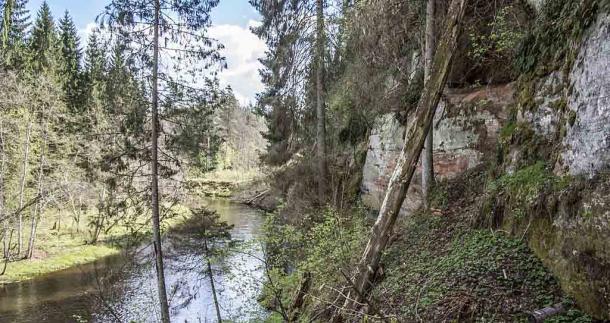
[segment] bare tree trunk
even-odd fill
[[[152,165],[151,188],[152,223],[153,225],[153,240],[156,264],[158,291],[162,323],[170,323],[169,307],[166,290],[163,260],[160,226],[159,195],[158,178],[158,107],[159,103],[158,86],[159,56],[159,39],[160,11],[161,9],[159,0],[154,0],[154,24],[153,47],[152,96],[152,134],[151,139],[152,143],[151,148]]]
[[[104,215],[103,215],[105,204],[106,186],[102,186],[102,191],[99,197],[99,200],[97,208],[98,211],[97,216],[95,220],[95,225],[94,232],[93,234],[91,243],[93,244],[97,243],[98,240],[102,230],[104,223]]]
[[[317,26],[316,49],[316,103],[317,125],[317,139],[316,137],[318,165],[318,193],[320,201],[324,201],[327,189],[326,184],[328,170],[326,160],[326,140],[325,117],[324,91],[323,84],[324,54],[324,43],[325,41],[323,0],[317,0]]]
[[[5,214],[4,205],[4,174],[6,158],[5,151],[4,130],[2,120],[0,120],[0,218],[4,218],[4,212]],[[8,251],[9,244],[8,237],[9,228],[8,224],[9,220],[7,217],[6,219],[2,220],[2,230],[3,252],[3,256],[5,259],[5,267],[0,275],[4,273],[9,256]]]
[[[424,74],[424,86],[430,80],[432,64],[434,57],[434,53],[436,45],[436,0],[427,0],[426,17],[425,44],[425,51],[424,55],[425,59]],[[430,127],[424,146],[422,156],[422,194],[424,206],[428,209],[430,191],[434,181],[433,148],[433,127]]]
[[[41,216],[42,210],[42,197],[37,202],[35,208],[31,221],[30,234],[29,242],[28,247],[26,254],[26,258],[29,259],[32,257],[33,253],[36,234],[37,224],[38,217]],[[45,124],[44,129],[44,140],[40,157],[39,166],[38,181],[37,186],[37,192],[38,196],[42,196],[43,167],[45,160],[45,151],[48,140],[47,127]]]
[[[357,302],[361,302],[371,288],[373,278],[377,271],[382,254],[387,244],[407,192],[423,147],[426,135],[431,127],[435,112],[447,79],[461,29],[461,24],[465,9],[466,0],[453,0],[448,11],[446,29],[443,35],[433,62],[431,78],[425,87],[415,113],[415,121],[408,129],[406,139],[392,176],[376,222],[372,228],[371,235],[363,255],[358,265],[354,286],[355,292],[348,295],[344,306],[348,311],[357,308]]]
[[[19,205],[19,209],[23,208],[25,189],[25,185],[28,169],[29,155],[31,132],[32,124],[30,120],[28,123],[26,134],[25,150],[24,154],[22,175],[20,182]],[[23,217],[21,211],[18,216],[18,239],[17,254],[20,255],[22,250],[23,242]]]

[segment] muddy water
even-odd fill
[[[93,263],[46,275],[30,281],[0,287],[0,322],[158,322],[160,315],[158,309],[154,266],[152,262],[150,247],[143,247],[134,252],[105,258]],[[260,320],[265,314],[256,301],[263,276],[260,258],[260,245],[247,243],[258,236],[262,222],[261,214],[254,209],[224,201],[205,201],[206,206],[217,211],[223,220],[235,225],[232,237],[246,242],[241,251],[229,253],[217,262],[214,279],[218,290],[223,320],[242,321]],[[166,240],[166,276],[171,310],[172,322],[214,322],[216,317],[209,281],[205,271],[205,261],[199,250],[190,250],[180,247],[175,239],[170,236]]]

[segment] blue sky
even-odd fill
[[[105,5],[111,0],[47,0],[55,18],[62,16],[65,10],[68,10],[73,17],[78,27],[83,29],[94,20],[97,15],[103,12]],[[212,12],[214,24],[225,24],[238,25],[243,27],[247,25],[250,20],[258,20],[259,16],[257,12],[250,6],[247,0],[220,0],[219,5]],[[43,0],[30,0],[28,4],[32,17],[34,17]]]
[[[263,42],[250,32],[249,27],[256,24],[259,19],[259,15],[249,4],[247,0],[220,0],[219,4],[212,12],[213,27],[208,31],[211,36],[221,41],[225,46],[224,54],[228,63],[228,69],[222,72],[219,76],[222,84],[232,87],[237,98],[243,104],[253,102],[256,93],[262,90],[262,86],[258,73],[260,66],[258,59],[263,56],[266,48]],[[82,36],[81,45],[85,41],[88,33],[93,29],[96,16],[103,12],[105,6],[111,0],[47,0],[53,15],[57,19],[63,15],[64,11],[68,10],[73,18]],[[29,0],[28,7],[33,20],[36,16],[36,13],[44,0]]]

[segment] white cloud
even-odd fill
[[[225,46],[222,55],[226,57],[228,68],[220,72],[218,76],[223,86],[231,86],[236,97],[241,104],[246,105],[249,103],[254,102],[256,93],[262,91],[263,87],[258,71],[262,67],[258,59],[263,57],[267,48],[264,42],[250,31],[250,27],[257,26],[261,22],[250,20],[247,26],[243,27],[238,25],[225,24],[212,26],[208,31],[208,35],[212,38],[216,39]],[[84,29],[79,30],[81,41],[81,46],[85,49],[89,35],[99,26],[93,22],[87,25]],[[162,59],[162,64],[170,66],[169,62]],[[102,30],[102,35],[106,32]]]
[[[262,57],[266,50],[266,44],[250,31],[250,27],[258,25],[260,22],[250,20],[247,27],[226,24],[213,26],[209,29],[209,36],[220,41],[225,47],[222,53],[227,59],[228,68],[220,73],[219,77],[222,84],[231,86],[238,100],[243,104],[254,102],[256,93],[264,89],[257,71],[262,67],[258,59]]]
[[[86,25],[84,29],[80,29],[79,32],[79,36],[81,40],[81,45],[84,49],[86,47],[89,37],[93,32],[94,30],[98,28],[98,24],[95,23],[95,22],[91,22]]]

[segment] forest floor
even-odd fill
[[[422,321],[426,322],[465,321],[502,322],[527,321],[527,313],[539,309],[559,303],[565,303],[570,310],[545,322],[592,322],[590,318],[573,306],[571,300],[563,294],[557,281],[530,250],[522,237],[513,237],[501,231],[479,228],[474,225],[479,210],[477,199],[485,185],[485,173],[480,170],[471,172],[458,179],[439,185],[434,195],[432,212],[421,213],[403,220],[398,224],[394,242],[384,256],[384,274],[374,292],[375,299],[380,300],[379,308],[390,317],[395,317],[401,322]]]
[[[39,226],[32,259],[24,259],[8,262],[5,274],[0,277],[0,285],[28,280],[43,275],[75,266],[92,262],[102,258],[120,253],[124,248],[139,242],[144,237],[150,236],[150,220],[146,217],[139,217],[128,223],[118,223],[106,232],[101,233],[96,243],[91,243],[92,235],[90,229],[87,225],[89,221],[87,216],[83,216],[79,229],[73,221],[68,221],[57,229],[56,216],[50,212],[43,219]],[[185,218],[182,207],[176,207],[176,216],[162,221],[162,227],[166,230],[170,229],[183,222]],[[24,240],[26,246],[30,236],[26,234]],[[4,263],[0,263],[0,270],[4,267]],[[17,238],[13,236],[13,243]]]

